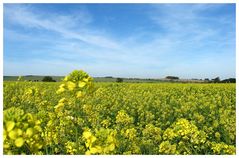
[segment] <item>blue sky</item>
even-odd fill
[[[169,75],[179,76],[181,78],[214,78],[218,76],[224,78],[235,77],[236,52],[235,47],[235,4],[4,4],[4,75],[66,75],[73,70],[78,69],[82,69],[93,76],[103,76],[153,78],[162,78]]]

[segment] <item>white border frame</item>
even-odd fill
[[[2,0],[0,3],[0,35],[2,36],[0,46],[1,53],[0,56],[0,91],[0,104],[2,110],[1,113],[0,117],[1,125],[1,133],[3,130],[3,61],[3,8],[3,4],[6,3],[236,3],[236,28],[239,28],[239,24],[238,20],[239,14],[238,8],[239,10],[239,1],[237,0]],[[236,155],[186,155],[188,156],[180,155],[130,155],[129,157],[155,157],[191,157],[211,157],[209,158],[220,157],[227,158],[236,157],[239,153],[239,138],[238,134],[239,128],[238,121],[239,121],[238,117],[239,111],[238,107],[239,103],[238,99],[239,97],[239,89],[238,91],[239,86],[238,82],[239,76],[238,69],[239,71],[239,57],[238,52],[239,46],[239,34],[237,29],[236,32],[236,66],[236,77],[237,81],[236,86],[236,115],[237,113],[236,122]],[[40,156],[40,155],[33,156],[36,157],[58,157],[62,158],[69,157],[79,157],[79,156],[79,155],[47,155]],[[92,157],[127,157],[129,156],[123,155],[101,155],[97,156],[91,156]],[[27,156],[19,155],[5,155],[3,156],[7,158],[18,157],[32,157],[31,155],[25,155]],[[1,141],[0,146],[0,154],[3,155],[3,141],[2,134],[0,134]],[[89,156],[81,155],[80,155],[80,157],[84,158]]]

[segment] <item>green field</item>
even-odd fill
[[[174,80],[170,80],[163,78],[159,79],[147,78],[122,78],[123,80],[123,82],[136,83],[160,83],[164,82],[177,83],[208,83],[208,81],[202,80],[184,79]],[[26,76],[22,76],[22,80],[36,82],[42,82],[42,79],[45,77],[43,76],[30,75]],[[115,82],[117,81],[117,77],[93,77],[95,83],[96,82]],[[4,76],[3,79],[5,81],[17,81],[19,77],[20,76]],[[64,76],[50,76],[57,82],[61,82],[64,78]],[[121,78],[120,76],[119,78]]]
[[[139,83],[146,82],[144,83],[153,82],[166,82],[161,79],[141,79],[137,78],[139,79],[133,78],[123,78],[123,82],[132,82]],[[116,79],[118,78],[114,77],[110,78],[106,77],[94,77],[94,82],[116,82]],[[34,81],[41,82],[44,77],[45,76],[38,76],[32,75],[34,76],[22,76],[23,80],[30,81]],[[4,76],[4,81],[17,81],[19,76]],[[55,81],[60,82],[64,79],[64,76],[51,76]]]
[[[45,76],[41,76],[29,75],[30,76],[25,76],[21,77],[24,79],[22,80],[31,81],[36,81],[41,82],[44,77]],[[19,77],[20,76],[4,76],[3,79],[5,81],[17,81]],[[52,78],[58,82],[62,80],[64,77],[65,76],[51,76]]]
[[[125,83],[103,82],[92,82],[92,78],[82,71],[74,71],[62,82],[51,83],[35,82],[4,82],[4,91],[3,95],[4,99],[4,131],[3,135],[4,141],[4,154],[181,154],[235,154],[236,150],[236,84],[208,84],[156,83]]]

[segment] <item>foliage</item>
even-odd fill
[[[179,78],[180,77],[172,76],[167,76],[166,79],[174,80],[178,80]]]
[[[235,154],[236,150],[236,91],[235,84],[183,84],[163,83],[159,84],[155,83],[124,83],[120,84],[114,83],[99,83],[93,84],[93,80],[86,72],[76,70],[66,76],[62,82],[58,83],[9,82],[4,82],[4,106],[3,135],[4,143],[3,148],[4,154],[174,154]]]
[[[219,77],[215,77],[217,78],[211,80],[215,83],[219,83],[220,82],[220,78]]]
[[[57,81],[53,80],[53,78],[49,76],[45,76],[42,80],[44,82],[55,82]]]
[[[236,78],[230,78],[228,79],[222,80],[221,83],[236,83]]]
[[[116,82],[123,82],[123,79],[121,78],[116,78]]]

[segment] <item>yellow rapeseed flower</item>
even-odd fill
[[[92,133],[88,131],[84,131],[86,132],[83,132],[83,136],[85,139],[89,139],[92,135]]]
[[[18,147],[21,147],[24,143],[24,139],[21,137],[19,139],[18,137],[15,141],[15,145]]]
[[[67,82],[67,87],[70,91],[74,90],[76,86],[74,82],[70,81]]]
[[[82,91],[78,91],[76,95],[77,95],[77,98],[81,98],[83,96],[83,92]]]
[[[87,84],[85,82],[81,81],[80,81],[78,85],[81,89],[82,88]]]
[[[6,121],[6,128],[8,132],[12,130],[14,128],[15,124],[16,123],[12,121],[8,121],[7,123]]]

